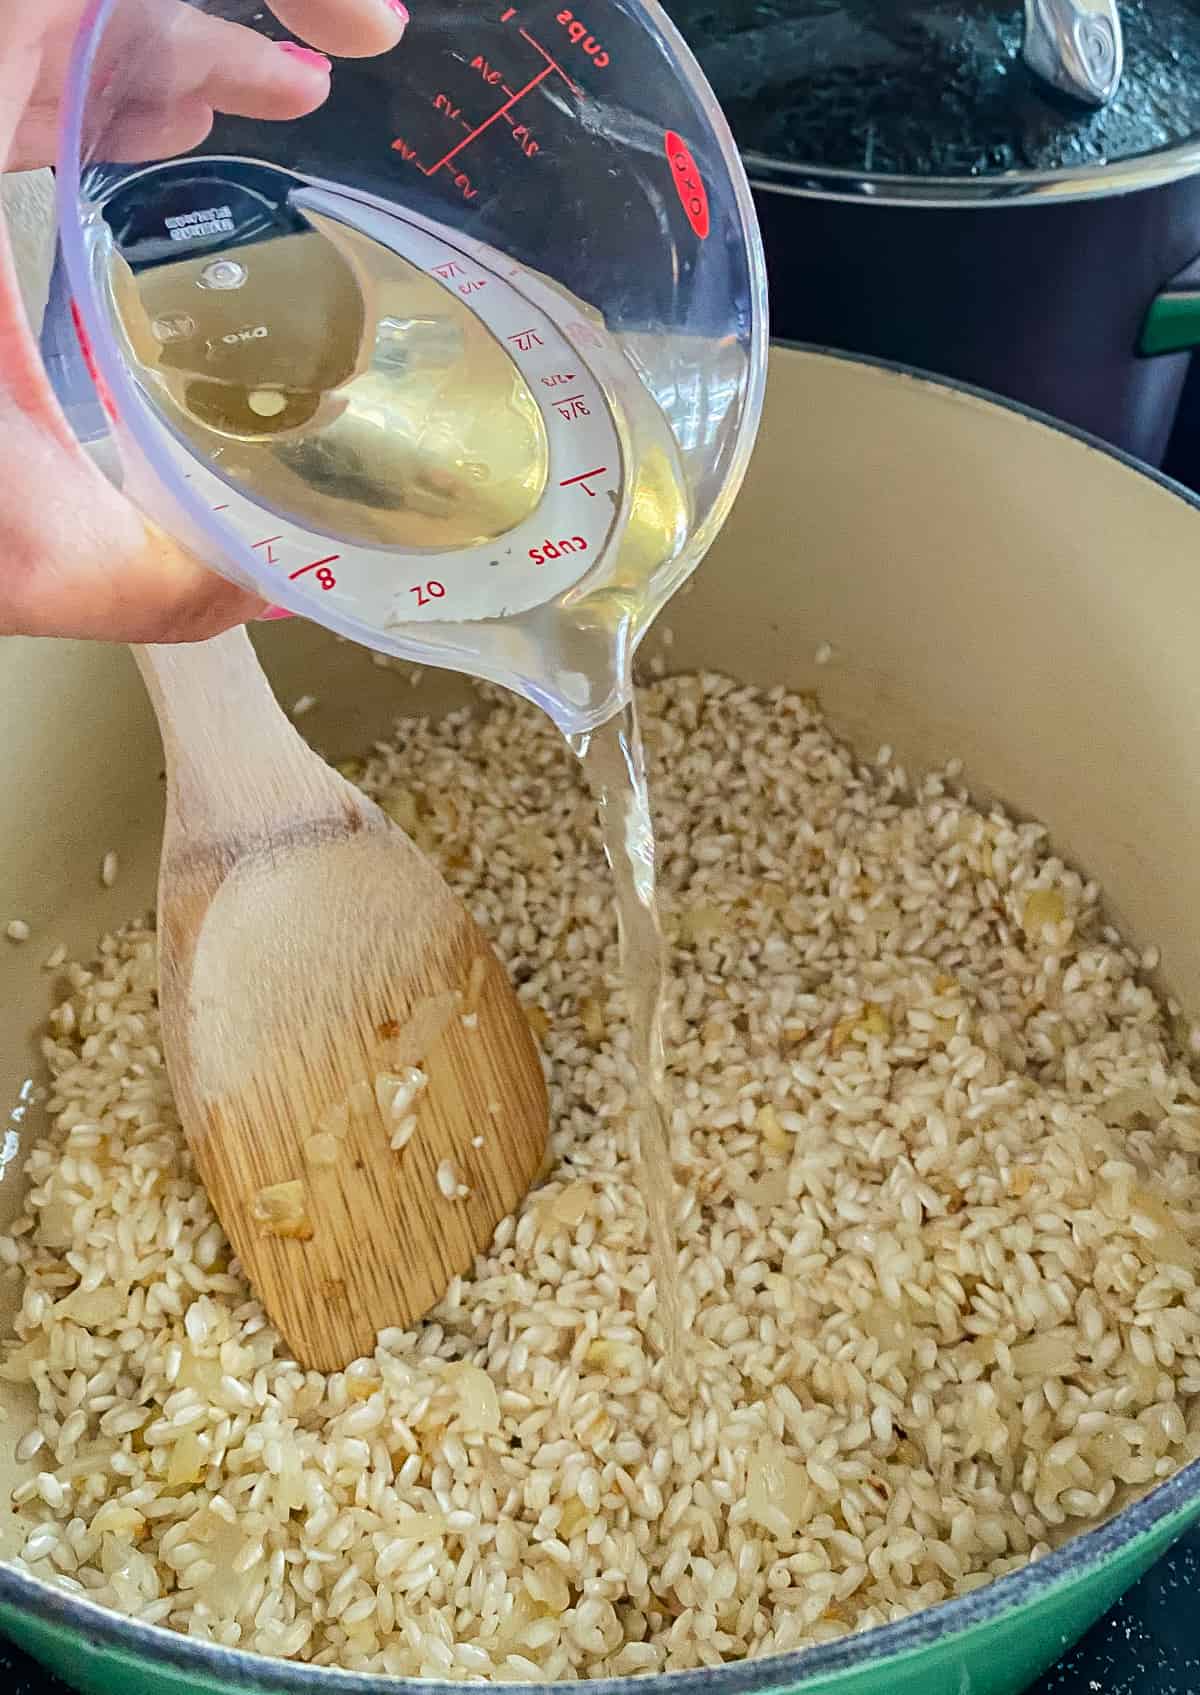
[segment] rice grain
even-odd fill
[[[950,766],[913,786],[893,756],[863,767],[802,697],[706,675],[656,681],[642,696],[674,972],[668,1026],[684,1320],[691,1347],[692,1406],[681,1418],[663,1395],[643,1208],[632,1182],[629,1035],[619,988],[615,926],[594,812],[571,756],[538,713],[489,692],[487,714],[414,721],[354,767],[371,796],[407,793],[433,853],[512,973],[547,1063],[553,1123],[548,1175],[422,1325],[380,1334],[373,1355],[328,1376],[298,1369],[242,1279],[190,1162],[161,1058],[153,929],[137,923],[104,940],[92,965],[63,965],[69,996],[48,1024],[51,1126],[31,1150],[28,1207],[0,1248],[23,1282],[15,1340],[0,1373],[37,1389],[39,1420],[20,1452],[41,1469],[14,1491],[29,1568],[118,1611],[265,1653],[389,1675],[541,1680],[691,1668],[823,1642],[978,1588],[1098,1520],[1200,1452],[1200,1096],[1172,1016],[1141,977],[1153,967],[1106,924],[1096,887],[1055,857],[1042,828],[968,803]],[[319,1165],[378,1094],[369,1086],[301,1132],[298,1154]],[[384,1093],[401,1137],[416,1123],[401,1071],[431,1047],[425,1024],[397,1047]],[[303,1228],[300,1178],[264,1199],[265,1225]],[[467,1185],[449,1158],[437,1178],[448,1201]]]

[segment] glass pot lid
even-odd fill
[[[1200,0],[1026,0],[1025,7],[1000,0],[666,0],[667,7],[697,56],[724,108],[754,178],[800,192],[828,192],[881,198],[1009,199],[1028,194],[1080,197],[1168,180],[1200,165]]]

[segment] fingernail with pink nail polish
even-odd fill
[[[271,606],[263,613],[259,615],[257,621],[275,621],[290,618],[294,615],[289,610],[276,606]]]
[[[401,21],[402,27],[406,27],[410,19],[409,9],[403,0],[387,0],[388,8],[393,11]]]
[[[278,44],[280,50],[300,62],[329,74],[332,68],[331,60],[322,53],[293,42],[283,42]]]

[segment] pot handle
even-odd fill
[[[1200,346],[1200,255],[1169,280],[1149,306],[1143,323],[1137,351],[1142,357],[1189,351]]]

